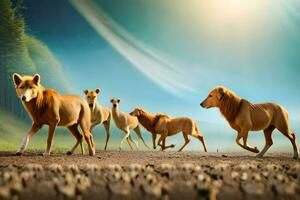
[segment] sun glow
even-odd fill
[[[231,19],[232,18],[243,18],[249,16],[250,12],[252,12],[258,9],[259,5],[258,7],[257,1],[253,1],[235,0],[228,0],[226,1],[218,1],[218,3],[214,3],[213,5],[215,8],[216,13],[219,13],[222,17]]]
[[[212,38],[210,39],[223,40],[227,41],[237,35],[244,40],[255,37],[265,30],[264,21],[266,18],[269,1],[247,0],[196,0],[188,5],[189,15],[194,19],[190,20],[197,26],[199,23],[199,28]]]
[[[268,10],[266,10],[269,4],[269,1],[247,0],[212,0],[208,1],[203,0],[205,1],[196,1],[195,4],[197,4],[196,10],[197,9],[203,10],[204,9],[207,11],[203,13],[205,13],[206,17],[215,17],[222,21],[224,21],[236,19],[243,21],[260,15],[267,11]]]

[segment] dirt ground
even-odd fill
[[[48,157],[44,157],[39,153],[26,153],[20,157],[8,152],[0,152],[0,199],[121,199],[239,199],[300,199],[300,161],[292,159],[292,154],[282,153],[268,153],[264,159],[255,158],[253,154],[241,153],[166,152],[118,151],[100,151],[93,157],[86,155],[72,155],[54,154]]]
[[[295,164],[300,162],[300,160],[292,159],[293,154],[287,153],[267,153],[264,158],[260,159],[256,158],[254,154],[243,152],[234,152],[212,153],[198,152],[194,151],[178,152],[170,151],[166,152],[156,151],[98,151],[95,157],[77,154],[69,156],[61,153],[59,154],[51,154],[51,156],[46,157],[42,156],[42,152],[34,152],[26,153],[22,156],[15,156],[14,152],[0,152],[0,165],[7,165],[11,164],[18,165],[22,165],[30,163],[34,163],[46,166],[53,163],[58,163],[64,165],[75,164],[81,166],[87,164],[95,164],[101,166],[110,164],[129,165],[131,164],[154,165],[165,163],[172,164],[177,164],[190,163],[202,165],[215,165],[220,163],[224,163],[232,165],[245,164],[249,163],[254,164]]]

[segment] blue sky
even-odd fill
[[[234,91],[242,97],[254,102],[274,101],[289,109],[290,118],[299,122],[300,118],[300,110],[298,106],[300,101],[299,85],[300,65],[300,2],[293,0],[289,1],[231,0],[224,1],[192,0],[185,1],[175,0],[153,0],[149,1],[137,0],[106,0],[84,1],[93,3],[92,9],[82,9],[82,5],[76,9],[79,1],[41,0],[37,1],[29,0],[23,0],[27,6],[25,13],[28,32],[45,42],[64,67],[65,74],[75,91],[71,92],[82,94],[83,89],[92,89],[99,87],[103,90],[99,101],[103,105],[110,107],[109,99],[116,97],[121,98],[121,109],[128,112],[135,107],[141,107],[152,113],[162,112],[174,116],[189,116],[198,121],[221,124],[228,127],[217,110],[204,110],[198,105],[206,96],[211,88],[217,85],[224,85]],[[102,22],[106,27],[99,28]]]

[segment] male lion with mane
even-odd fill
[[[291,141],[293,147],[294,153],[294,158],[297,159],[299,155],[298,148],[296,142],[296,138],[295,134],[291,132],[288,122],[288,112],[281,106],[277,104],[273,103],[266,103],[254,104],[246,100],[241,98],[234,93],[228,89],[222,86],[218,86],[213,88],[206,99],[200,104],[202,107],[207,108],[217,107],[228,122],[230,126],[238,132],[236,143],[243,148],[247,150],[252,152],[257,153],[257,157],[262,157],[271,146],[273,144],[272,137],[272,133],[276,127],[277,129]],[[258,147],[252,147],[247,143],[248,133],[250,131],[258,131],[263,129],[266,143],[263,149],[259,154]],[[243,139],[243,144],[240,143],[240,139]]]

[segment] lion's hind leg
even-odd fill
[[[79,120],[79,124],[83,132],[84,137],[88,145],[89,150],[89,154],[90,156],[94,156],[95,154],[95,143],[94,145],[93,137],[90,131],[90,122],[86,120],[86,118]]]
[[[183,138],[184,136],[185,141],[184,145],[178,150],[178,152],[182,151],[186,145],[190,142],[190,139],[189,139],[187,134],[185,133],[183,133]]]
[[[272,145],[273,144],[272,137],[272,132],[274,131],[275,127],[273,126],[269,126],[268,128],[264,130],[265,141],[265,145],[262,151],[258,154],[257,153],[257,157],[263,157],[264,155],[267,151]]]
[[[299,153],[298,146],[296,140],[297,142],[296,137],[297,136],[293,133],[291,133],[291,134],[293,138],[292,139],[294,143],[293,147],[294,149],[294,158],[297,159],[298,159],[299,155]]]
[[[207,148],[204,140],[204,137],[199,135],[191,135],[194,137],[198,139],[199,139],[199,140],[202,144],[205,152],[207,152]]]
[[[207,148],[205,143],[204,138],[199,129],[196,124],[195,127],[195,131],[193,131],[192,136],[198,139],[199,139],[203,146],[205,152],[207,152]]]
[[[298,147],[296,142],[296,138],[295,134],[290,131],[287,125],[282,126],[276,127],[277,129],[291,141],[293,148],[294,154],[293,158],[295,159],[299,158],[299,154]]]
[[[75,145],[73,146],[71,150],[66,153],[69,155],[73,154],[78,145],[80,145],[81,149],[82,156],[84,154],[84,150],[82,144],[83,135],[79,132],[78,127],[78,125],[76,124],[67,128],[69,129],[69,130],[75,137],[77,141]]]
[[[106,135],[106,140],[104,149],[106,152],[107,148],[107,145],[110,138],[110,121],[109,120],[104,122],[103,123],[105,129]]]

